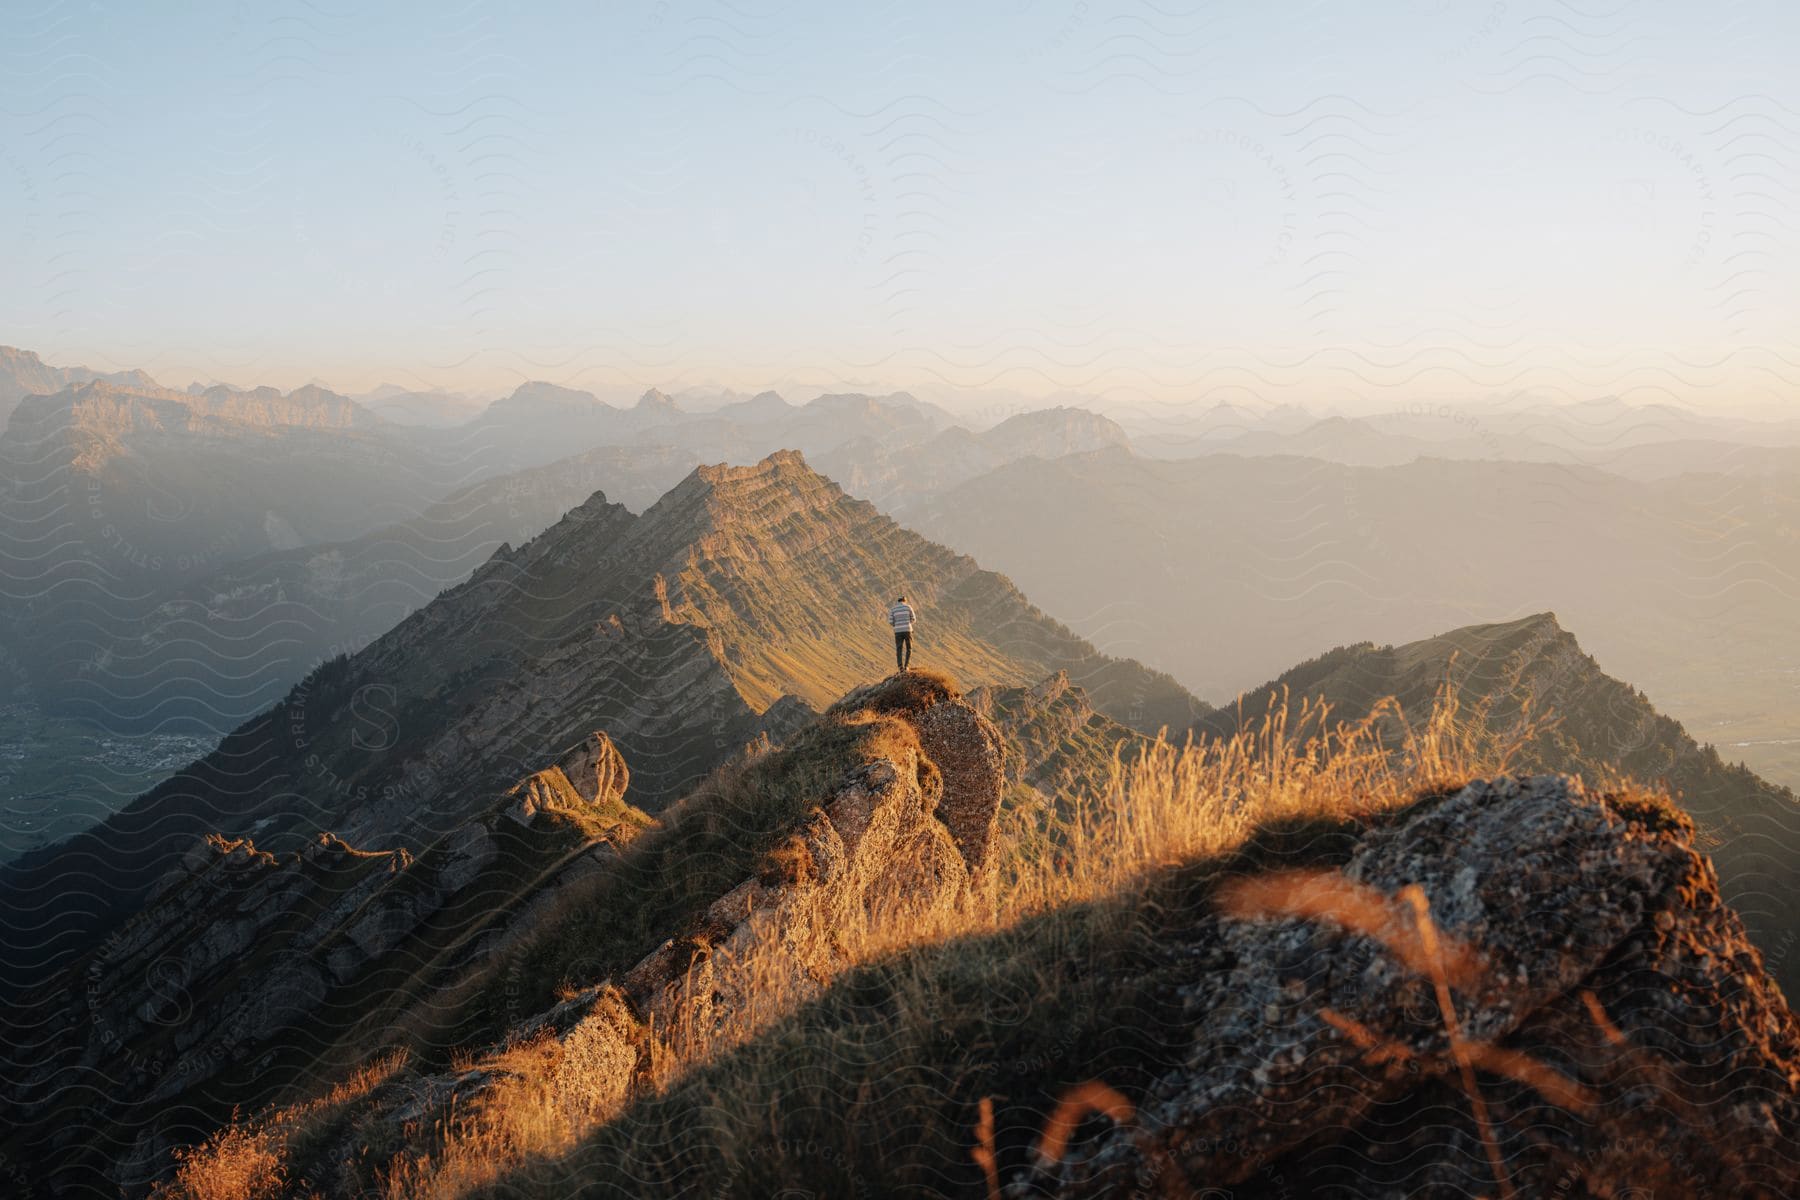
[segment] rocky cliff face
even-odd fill
[[[403,1006],[504,951],[566,890],[604,871],[649,819],[623,802],[630,773],[611,739],[598,732],[570,747],[556,763],[520,781],[474,818],[419,853],[362,850],[328,833],[296,852],[273,855],[246,841],[213,836],[195,845],[151,891],[142,909],[90,958],[14,1010],[26,1035],[8,1050],[7,1120],[41,1131],[34,1152],[79,1174],[103,1168],[119,1186],[139,1187],[166,1164],[166,1150],[235,1105],[269,1100],[298,1065],[309,1073],[401,1033],[393,1024]]]
[[[1546,776],[1475,783],[1367,831],[1335,874],[1252,879],[1221,890],[1223,915],[1204,914],[1155,944],[1172,1007],[1187,1015],[1183,1053],[1150,1084],[1133,1120],[1081,1145],[1053,1169],[1016,1180],[1012,1194],[1190,1196],[1195,1189],[1229,1189],[1232,1195],[1453,1196],[1505,1190],[1531,1196],[1779,1197],[1800,1189],[1800,1027],[1767,976],[1681,816],[1655,802],[1591,794],[1570,779]],[[1428,904],[1428,928],[1397,898],[1411,888]],[[1452,1017],[1433,992],[1431,962],[1439,962]]]
[[[83,367],[60,368],[47,365],[35,352],[0,345],[0,432],[4,430],[13,411],[21,399],[30,395],[49,395],[71,385],[100,380],[135,389],[154,389],[159,385],[140,369],[106,374]]]

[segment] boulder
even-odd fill
[[[972,878],[985,883],[991,879],[991,850],[1005,781],[1003,740],[991,723],[966,701],[937,702],[912,719],[924,751],[942,775],[942,793],[936,813],[957,844]]]
[[[1262,1195],[1416,1196],[1773,1197],[1800,1195],[1800,1030],[1720,891],[1685,817],[1653,799],[1597,796],[1564,776],[1476,782],[1366,831],[1340,873],[1224,887],[1222,910],[1157,947],[1178,980],[1180,1007],[1193,1016],[1187,1052],[1158,1078],[1132,1122],[1112,1128],[1037,1175],[1012,1181],[1011,1195],[1101,1196]],[[1458,1037],[1454,1045],[1437,997],[1425,929],[1440,939]],[[1429,908],[1428,926],[1397,899],[1416,886]],[[1474,1067],[1472,1096],[1460,1060]]]
[[[629,785],[630,774],[623,757],[613,742],[604,732],[596,731],[565,751],[556,764],[581,798],[590,804],[605,807],[620,803]]]

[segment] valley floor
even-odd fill
[[[31,849],[60,840],[103,819],[211,750],[218,739],[184,734],[130,734],[104,731],[80,720],[48,716],[29,703],[0,706],[0,863]]]

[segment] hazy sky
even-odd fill
[[[447,386],[499,391],[532,377],[597,388],[814,382],[1096,392],[1121,403],[1294,400],[1347,409],[1515,390],[1783,410],[1800,380],[1800,10],[1789,0],[1736,4],[1420,0],[1358,3],[641,4],[67,3],[8,0],[0,79],[0,338],[62,363],[144,367],[167,382]]]

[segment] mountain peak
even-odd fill
[[[650,388],[643,393],[635,406],[638,411],[649,412],[657,411],[674,413],[682,411],[678,403],[668,394],[657,388]]]
[[[539,410],[574,410],[611,407],[603,404],[595,395],[588,391],[570,388],[546,381],[535,380],[522,383],[503,401],[499,401],[495,404],[526,405]]]
[[[1088,409],[1065,405],[1014,414],[983,434],[987,442],[1011,457],[1035,456],[1049,458],[1115,446],[1129,446],[1129,436],[1124,428],[1110,418]]]
[[[755,421],[776,420],[791,414],[796,408],[775,391],[767,390],[746,399],[725,405],[718,410],[720,415],[740,420]]]
[[[810,478],[828,484],[832,482],[812,470],[798,449],[779,449],[752,465],[710,464],[697,467],[693,475],[715,487],[760,485],[780,479]]]
[[[292,403],[324,406],[355,403],[348,398],[319,383],[314,382],[306,384],[287,393],[285,399]]]
[[[810,514],[820,512],[840,502],[853,503],[834,482],[812,470],[799,451],[784,448],[751,465],[712,464],[697,466],[690,475],[644,513],[642,537],[655,539],[663,554],[684,557],[692,547],[706,548],[727,531],[739,538],[752,531],[771,536],[804,523]]]

